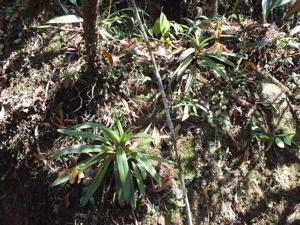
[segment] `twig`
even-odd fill
[[[145,42],[153,65],[155,74],[157,81],[160,93],[162,97],[163,103],[165,110],[167,119],[167,123],[171,133],[173,140],[174,148],[176,157],[177,165],[179,169],[179,173],[180,181],[181,184],[184,197],[186,212],[187,213],[188,225],[192,225],[192,215],[186,189],[184,178],[184,174],[181,162],[180,156],[178,152],[176,140],[176,136],[174,126],[172,122],[171,117],[169,106],[169,104],[163,85],[161,77],[159,73],[158,69],[151,47],[147,33],[145,31],[143,24],[139,15],[135,1],[136,0],[130,0],[134,9],[135,15],[138,22]]]

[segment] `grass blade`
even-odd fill
[[[58,132],[71,136],[84,138],[89,139],[101,141],[105,142],[106,140],[102,137],[99,135],[93,133],[80,131],[68,129],[58,129]]]
[[[129,203],[131,195],[130,191],[131,193],[130,183],[128,182],[129,178],[129,173],[130,173],[128,164],[128,160],[125,152],[124,149],[120,148],[118,148],[116,154],[117,167],[121,185],[121,192],[124,199],[125,203]]]
[[[132,166],[134,174],[135,175],[137,184],[139,191],[143,197],[144,195],[145,197],[145,190],[144,185],[143,178],[139,170],[134,162],[132,160],[131,164],[132,162]]]
[[[56,159],[66,155],[73,154],[92,153],[103,153],[107,151],[112,150],[113,148],[109,146],[93,145],[74,145],[76,146],[67,147],[61,150],[54,152],[54,153],[51,157],[51,158]]]
[[[111,162],[111,159],[109,158],[107,158],[100,167],[97,172],[95,176],[88,186],[85,194],[80,200],[80,202],[83,206],[87,204],[87,203],[93,195],[100,185],[104,177],[109,166]]]
[[[64,176],[60,178],[58,178],[52,183],[51,187],[53,187],[61,184],[66,182],[71,179],[71,172],[70,172]]]
[[[137,160],[140,165],[141,166],[149,173],[158,184],[160,184],[160,177],[159,175],[148,159],[147,159],[143,157],[139,157],[141,158],[137,158]]]
[[[144,157],[148,159],[157,161],[161,163],[171,164],[175,164],[173,161],[169,160],[159,157],[149,155],[145,154],[143,154],[143,158]]]
[[[172,77],[171,81],[178,80],[188,67],[192,62],[193,60],[193,55],[191,55],[189,56],[180,63],[180,64],[174,73]]]

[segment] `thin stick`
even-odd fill
[[[153,65],[155,74],[157,81],[160,93],[162,97],[163,103],[165,110],[167,119],[167,123],[171,133],[173,141],[176,158],[178,169],[179,167],[179,172],[180,182],[181,184],[184,197],[186,212],[187,213],[188,225],[192,225],[192,215],[186,189],[184,178],[184,173],[181,162],[180,156],[178,152],[176,140],[176,136],[174,126],[172,122],[171,117],[169,106],[169,103],[165,92],[164,89],[161,77],[159,73],[158,69],[151,47],[147,33],[145,31],[143,24],[139,15],[135,1],[136,0],[131,0],[131,2],[133,6],[136,18],[139,24],[140,29],[148,49],[149,54]]]

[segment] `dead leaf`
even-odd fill
[[[63,170],[58,173],[58,178],[61,178],[67,175],[69,171],[69,169],[65,168]]]
[[[83,172],[84,171],[79,171],[79,173],[77,175],[77,183],[80,183],[81,181],[85,176]]]
[[[298,0],[297,0],[289,10],[287,14],[288,18],[289,17],[296,13],[300,11],[300,1]]]
[[[34,92],[33,97],[33,101],[34,103],[39,102],[43,102],[45,97],[44,88],[41,86],[39,86]]]
[[[178,137],[179,135],[180,130],[181,128],[181,124],[177,124],[175,127],[175,136]]]
[[[158,129],[154,126],[153,130],[152,131],[152,135],[155,139],[153,142],[154,146],[157,147],[160,145],[160,139],[159,138],[160,134]]]
[[[251,69],[255,71],[258,71],[258,67],[257,64],[254,63],[250,61],[244,61],[243,64],[247,66],[245,67],[248,67],[248,69]]]
[[[133,45],[131,44],[125,40],[123,39],[119,41],[120,48],[121,47],[125,48],[129,48]]]
[[[103,50],[102,53],[102,55],[107,63],[109,64],[113,64],[113,58],[111,54],[105,50]]]
[[[79,47],[81,42],[82,42],[82,35],[78,34],[75,36],[75,42],[74,40],[75,46]]]
[[[0,114],[0,121],[3,120],[4,120],[5,114],[5,112],[4,107],[1,107]]]
[[[157,225],[165,225],[165,217],[162,215],[160,215],[157,221]]]
[[[69,181],[70,184],[74,184],[76,181],[77,175],[82,171],[80,171],[75,167],[72,169],[70,169],[70,177],[71,177]]]
[[[10,19],[10,23],[14,22],[18,19],[19,15],[19,12],[18,11],[16,12],[12,15]]]

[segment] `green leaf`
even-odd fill
[[[260,135],[258,135],[258,139],[261,141],[267,142],[273,139],[268,136],[263,134]]]
[[[101,124],[94,123],[88,122],[84,123],[83,123],[75,125],[69,128],[72,129],[77,129],[79,130],[93,128],[98,128],[100,129],[104,126]]]
[[[118,148],[116,154],[117,167],[120,180],[122,197],[124,198],[125,203],[129,203],[131,195],[131,185],[129,181],[129,177],[130,173],[128,164],[128,160],[125,152],[122,148]]]
[[[71,179],[71,175],[70,177],[71,172],[69,172],[69,173],[64,176],[65,177],[58,178],[52,183],[51,187],[53,187],[61,184],[66,182]]]
[[[169,21],[166,17],[164,13],[161,13],[160,17],[156,20],[153,27],[153,31],[156,36],[159,36],[161,34],[163,36],[165,36],[169,34],[170,29],[171,25]]]
[[[188,67],[192,62],[193,60],[193,56],[191,55],[189,56],[182,61],[174,73],[172,77],[172,81],[177,80],[178,80]]]
[[[212,60],[207,57],[202,57],[204,61],[203,64],[212,69],[227,82],[229,81],[229,77],[226,74],[221,67]]]
[[[280,148],[284,148],[285,146],[285,145],[282,139],[277,137],[276,136],[275,141],[276,145]]]
[[[62,156],[70,154],[74,154],[91,153],[102,153],[108,151],[113,150],[113,148],[109,146],[93,145],[74,145],[76,146],[67,147],[61,150],[54,152],[52,156],[53,159],[56,159]]]
[[[272,138],[270,142],[269,140],[266,150],[266,151],[270,150],[274,142],[274,141]]]
[[[235,64],[226,58],[227,57],[217,55],[217,54],[210,53],[206,55],[208,55],[208,56],[216,59],[234,68],[235,66]]]
[[[71,136],[84,138],[89,139],[101,141],[107,141],[104,138],[99,135],[93,133],[80,131],[67,129],[58,129],[58,132]]]
[[[136,180],[139,191],[143,197],[145,194],[145,190],[144,185],[143,178],[139,170],[134,162],[133,161],[131,162],[135,177],[136,177]]]
[[[75,23],[79,23],[83,22],[83,19],[81,17],[74,15],[66,15],[62,16],[54,17],[54,18],[49,20],[48,22],[47,20],[47,24],[60,24]]]
[[[139,163],[137,163],[138,168],[141,173],[143,179],[144,181],[147,177],[147,172],[143,166]]]
[[[248,48],[251,49],[257,48],[260,47],[264,47],[270,44],[271,42],[267,40],[260,40],[253,43],[250,43]]]
[[[101,130],[106,137],[108,139],[116,145],[120,143],[121,138],[116,132],[109,128],[105,126],[103,126],[102,125]]]
[[[295,27],[295,29],[294,27],[290,33],[291,36],[296,35],[294,34],[300,33],[300,25],[298,26]]]
[[[152,142],[158,139],[154,137],[153,136],[143,132],[141,132],[139,133],[134,135],[129,139],[135,141],[133,140],[139,139],[138,141],[138,145],[134,148],[137,149],[142,149],[146,146],[147,146]]]
[[[300,43],[295,42],[291,41],[289,41],[288,44],[289,46],[297,49],[300,50]]]
[[[73,5],[78,6],[77,3],[77,1],[75,0],[69,0],[69,3],[70,1]]]
[[[158,184],[160,184],[160,177],[159,175],[148,159],[147,159],[143,157],[138,157],[137,160],[140,165],[141,166],[149,173]]]
[[[120,121],[118,119],[116,123],[116,124],[118,132],[120,137],[122,137],[122,136],[124,133],[124,131]]]
[[[87,204],[87,203],[93,195],[95,192],[99,187],[104,177],[109,166],[111,162],[111,159],[109,158],[107,158],[99,168],[95,176],[91,182],[89,184],[87,188],[86,192],[82,198],[81,197],[80,202],[83,206]]]
[[[116,186],[116,191],[118,199],[119,204],[122,206],[125,204],[124,197],[123,199],[122,193],[122,189],[120,188],[122,188],[119,174],[117,166],[117,161],[114,161],[114,175]]]
[[[186,103],[186,105],[184,105],[184,109],[183,112],[182,121],[183,121],[189,118],[189,107]]]
[[[65,4],[60,1],[62,0],[59,0],[59,3],[61,7],[66,14],[69,13],[69,12]]]
[[[159,22],[160,24],[160,30],[162,35],[164,36],[168,34],[170,29],[170,23],[168,19],[167,18],[164,13],[161,13]]]
[[[99,162],[108,157],[107,154],[100,153],[92,157],[86,159],[80,162],[76,167],[78,169],[83,171],[84,170],[85,170],[98,162]]]
[[[130,200],[130,205],[134,210],[136,207],[136,197],[134,192],[133,192],[131,197]]]
[[[292,142],[291,138],[289,136],[285,136],[283,139],[284,143],[289,146],[291,146]]]
[[[147,154],[143,154],[144,157],[148,159],[157,161],[161,163],[171,164],[175,164],[173,161],[162,158],[161,157],[153,156]]]
[[[293,0],[273,0],[272,9],[274,9],[278,7],[280,7],[291,2]]]
[[[189,56],[195,52],[195,48],[189,48],[187,49],[179,56],[177,61],[180,62],[184,60]]]

